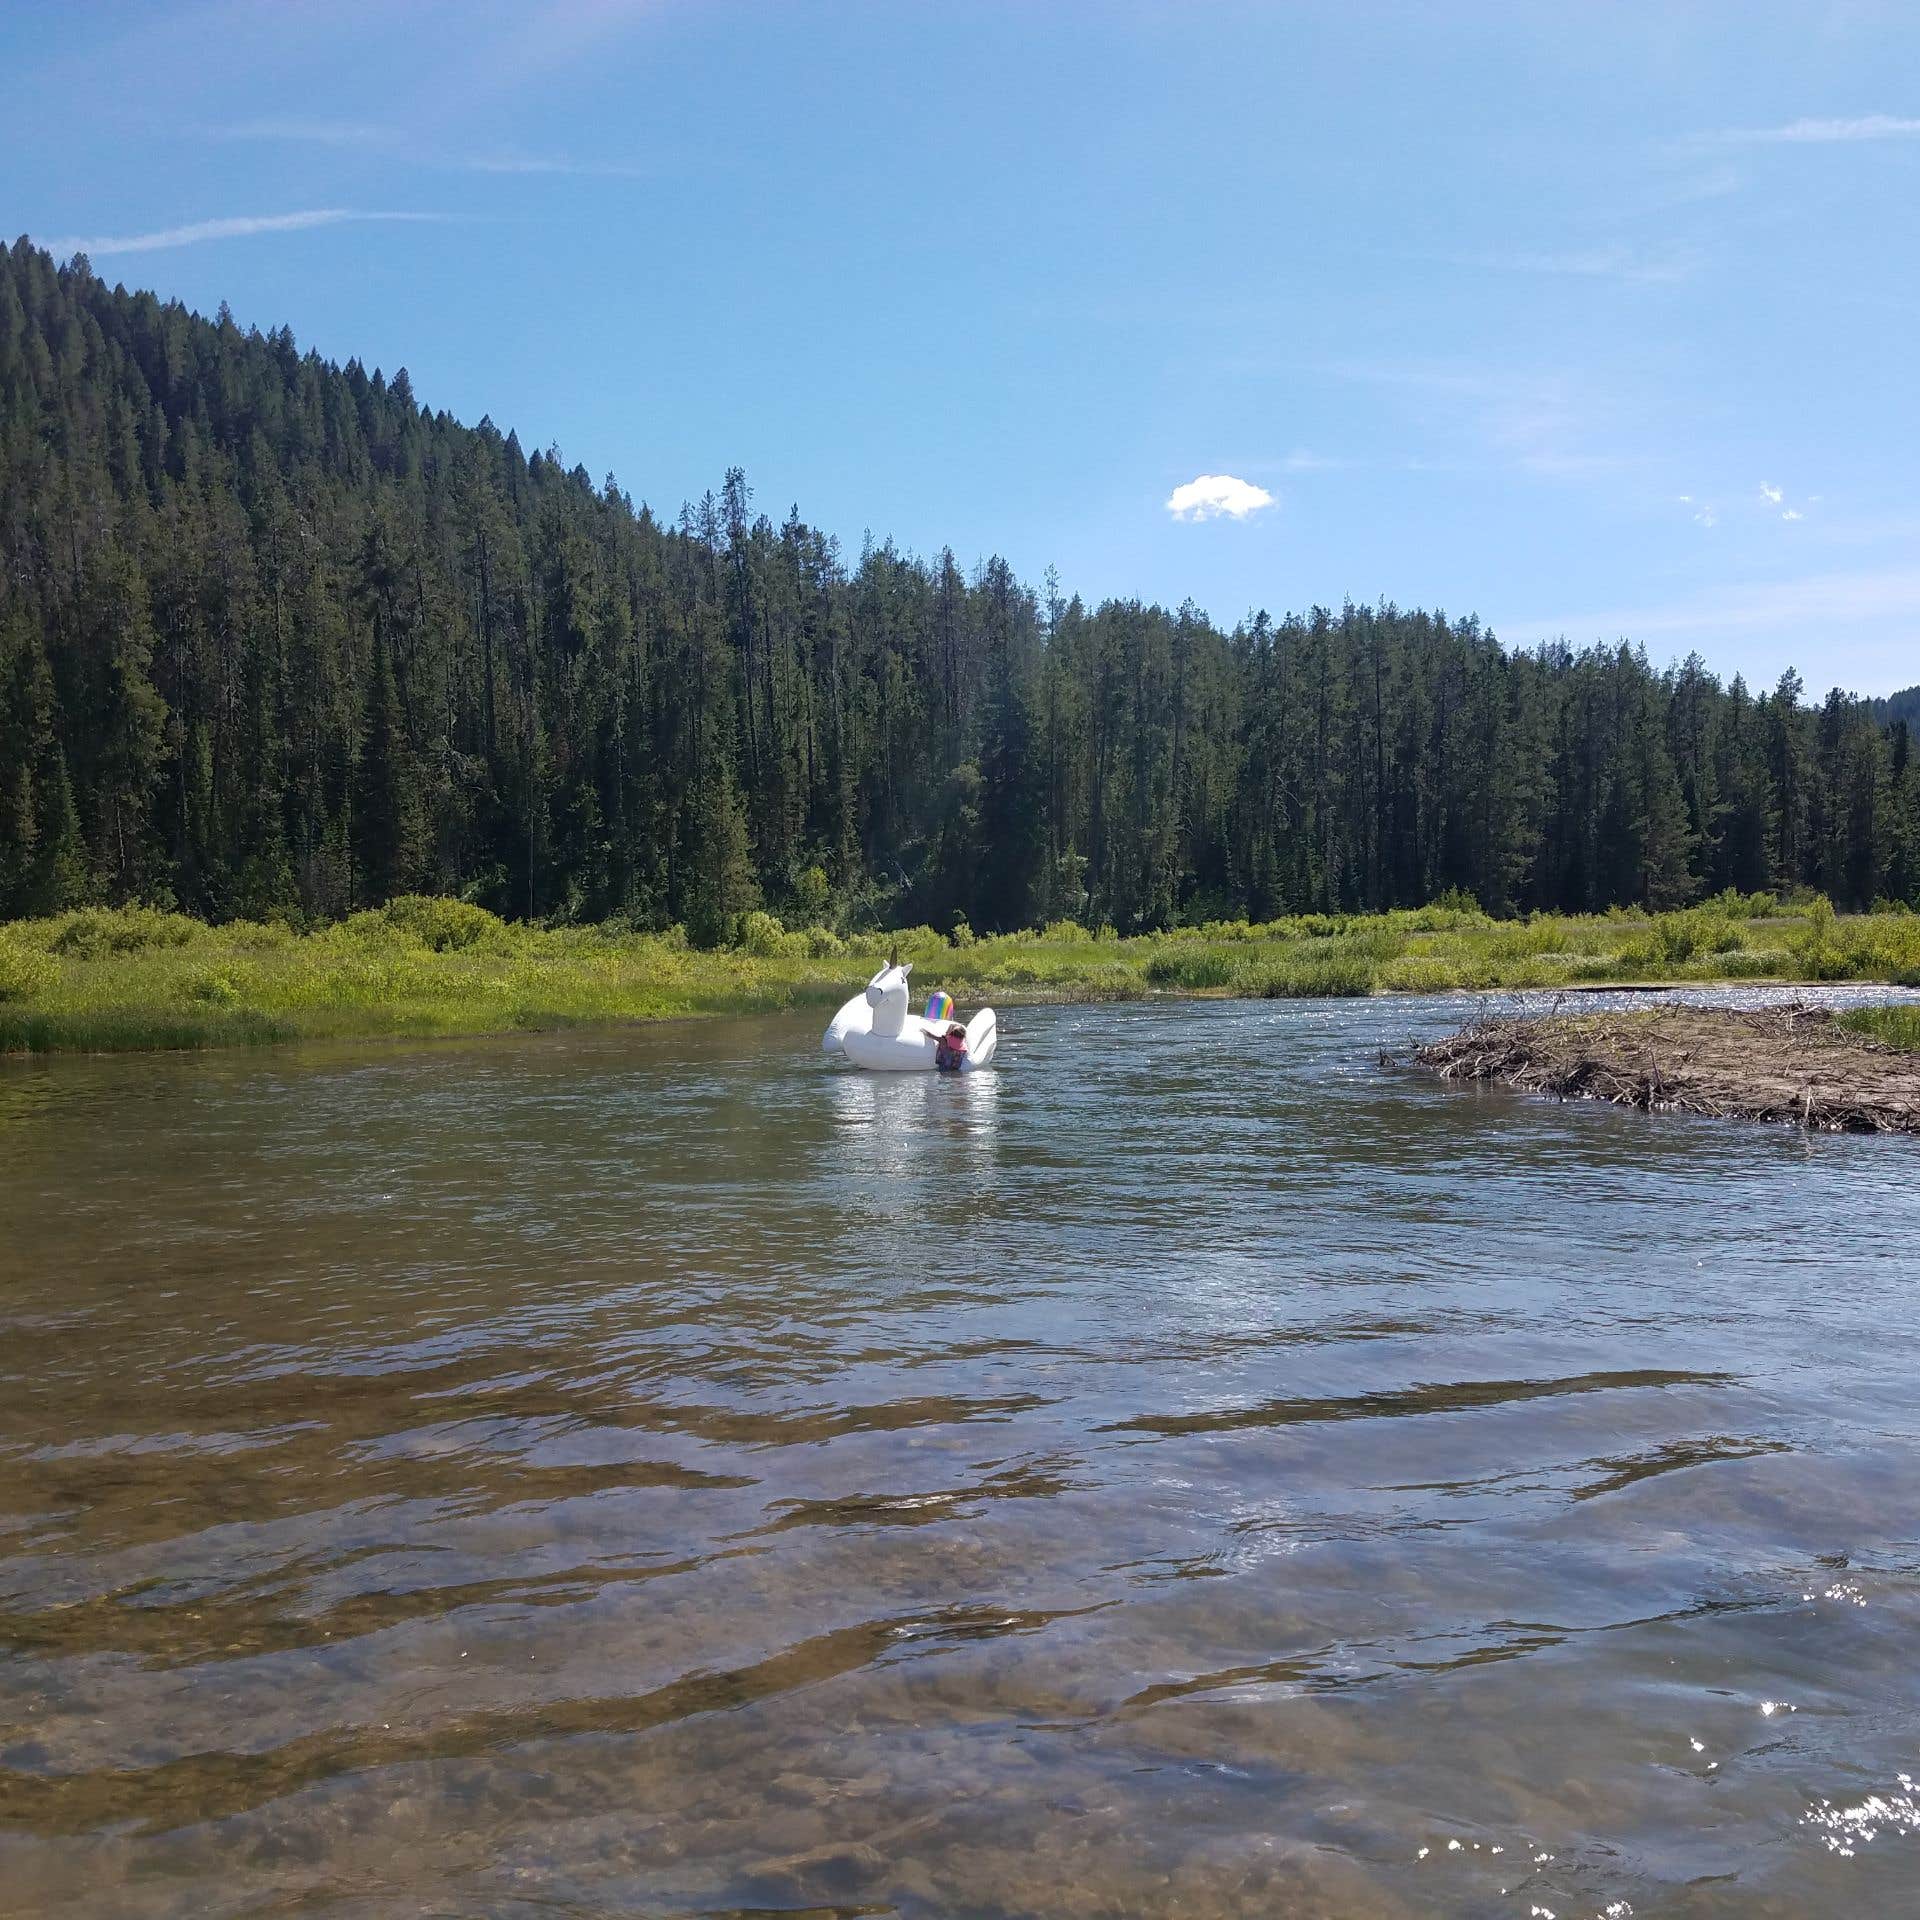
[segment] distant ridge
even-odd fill
[[[1873,701],[1872,706],[1877,718],[1885,725],[1902,720],[1913,732],[1920,733],[1920,686],[1914,686]]]

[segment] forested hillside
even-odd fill
[[[1193,609],[1081,600],[1021,583],[998,558],[973,568],[870,545],[853,557],[801,519],[758,516],[741,474],[670,523],[557,455],[423,407],[407,380],[303,355],[286,329],[266,335],[103,284],[80,258],[61,270],[22,239],[0,267],[0,915],[39,914],[89,899],[167,901],[204,916],[336,915],[408,890],[457,892],[512,916],[626,919],[720,941],[741,910],[1005,928],[1069,915],[1131,931],[1189,918],[1415,904],[1457,887],[1497,911],[1675,904],[1719,888],[1818,887],[1845,905],[1920,897],[1920,780],[1906,726],[1839,692],[1806,707],[1795,675],[1756,695],[1692,659],[1663,673],[1632,647],[1505,653],[1476,621],[1384,606],[1319,609],[1222,631]]]
[[[1920,685],[1904,689],[1873,703],[1874,713],[1884,724],[1902,720],[1911,729],[1920,727]]]

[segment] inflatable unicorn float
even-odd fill
[[[950,1037],[956,1027],[951,996],[936,991],[922,1016],[909,1015],[909,977],[912,965],[891,962],[874,975],[864,990],[842,1006],[826,1029],[822,1044],[826,1054],[842,1054],[856,1066],[871,1071],[930,1071],[943,1064],[963,1073],[990,1065],[997,1049],[997,1020],[992,1009],[982,1009],[964,1026],[964,1045],[958,1048]]]

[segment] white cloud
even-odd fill
[[[170,249],[210,241],[309,229],[351,222],[433,222],[445,217],[434,213],[359,210],[334,208],[306,210],[273,215],[220,218],[127,236],[68,237],[44,243],[56,257],[69,257],[77,252],[96,257]]]
[[[1767,504],[1777,506],[1781,504],[1783,499],[1783,491],[1779,487],[1765,483],[1761,483],[1759,489],[1760,498]]]
[[[1274,496],[1265,489],[1241,479],[1226,475],[1202,475],[1175,488],[1164,505],[1177,521],[1202,521],[1222,516],[1241,520],[1274,504]]]
[[[1789,508],[1784,510],[1781,516],[1783,521],[1796,522],[1804,518],[1803,514],[1797,509]]]
[[[1734,144],[1777,145],[1853,143],[1884,140],[1920,138],[1920,119],[1877,113],[1847,118],[1802,118],[1775,128],[1730,129],[1707,137],[1713,140]]]

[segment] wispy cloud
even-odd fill
[[[367,122],[296,117],[269,117],[224,125],[208,130],[218,140],[303,145],[389,156],[404,164],[437,170],[495,175],[645,178],[654,170],[626,163],[579,160],[565,155],[533,154],[511,149],[458,151],[422,146],[395,128]]]
[[[1501,461],[1542,477],[1566,479],[1612,470],[1622,465],[1620,457],[1592,446],[1597,415],[1609,410],[1593,393],[1582,391],[1570,377],[1557,373],[1412,359],[1337,363],[1328,370],[1338,377],[1381,387],[1399,394],[1415,418],[1433,430],[1479,440]]]
[[[1804,507],[1788,504],[1784,487],[1761,481],[1753,494],[1736,494],[1729,509],[1737,520],[1749,522],[1756,516],[1779,519],[1784,522],[1799,522],[1805,519]],[[1721,503],[1690,493],[1675,496],[1676,504],[1686,508],[1695,524],[1711,529],[1719,524],[1722,511]],[[1809,506],[1817,504],[1819,495],[1807,495],[1804,503]]]
[[[305,117],[283,118],[268,117],[211,128],[214,138],[243,142],[285,142],[344,148],[390,147],[399,144],[395,131],[373,123]]]
[[[1273,495],[1265,489],[1237,477],[1226,475],[1202,475],[1175,488],[1165,502],[1166,510],[1178,521],[1202,521],[1224,516],[1238,521],[1275,504]]]
[[[581,161],[562,156],[540,156],[505,152],[494,154],[470,154],[429,162],[475,173],[502,175],[547,175],[615,179],[638,179],[652,177],[658,169],[628,163]]]
[[[1850,627],[1888,625],[1907,637],[1920,622],[1920,568],[1901,568],[1734,585],[1702,592],[1673,603],[1502,624],[1502,638],[1519,643],[1564,637],[1574,641],[1634,639],[1672,643],[1781,632],[1816,633]]]
[[[1465,253],[1446,256],[1453,264],[1492,271],[1609,280],[1630,284],[1674,284],[1692,277],[1698,268],[1698,258],[1690,254],[1647,255],[1620,244],[1563,250]]]
[[[1686,154],[1691,168],[1687,174],[1618,203],[1613,210],[1618,219],[1648,217],[1727,197],[1739,191],[1745,182],[1739,168],[1726,158],[1710,160],[1691,150]]]
[[[1772,128],[1727,129],[1701,137],[1712,144],[1768,145],[1839,144],[1920,138],[1920,118],[1875,113],[1848,118],[1803,118]]]
[[[353,222],[434,222],[446,217],[436,213],[329,208],[304,210],[279,214],[218,218],[133,235],[60,238],[44,244],[57,258],[85,252],[90,258],[164,250],[214,241],[304,230]]]
[[[1758,488],[1759,498],[1763,510],[1771,513],[1776,512],[1781,521],[1790,523],[1804,521],[1805,515],[1803,508],[1789,503],[1782,487],[1762,482]],[[1804,497],[1807,505],[1816,505],[1819,500],[1819,495],[1809,495]]]

